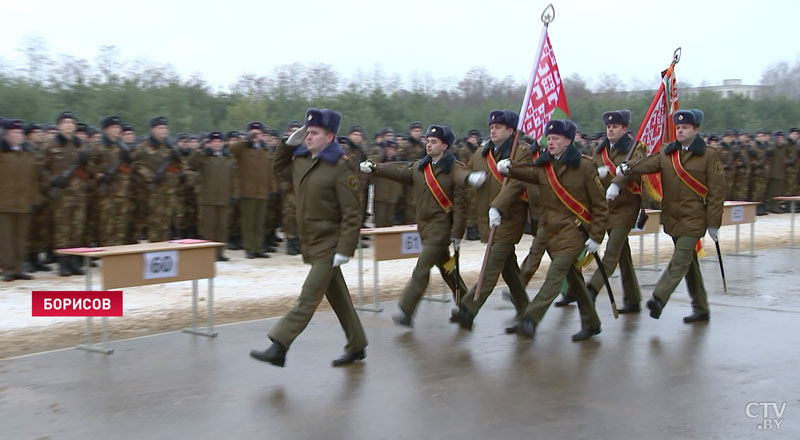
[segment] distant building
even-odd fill
[[[743,85],[741,79],[725,79],[722,85],[710,86],[705,86],[686,88],[678,90],[679,95],[690,96],[695,96],[705,91],[714,92],[725,98],[737,95],[753,99],[758,97],[761,92],[769,87],[758,85]]]

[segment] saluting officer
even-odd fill
[[[461,278],[456,279],[455,273],[445,271],[444,264],[450,259],[449,244],[453,243],[454,251],[458,251],[465,227],[466,202],[464,189],[467,172],[464,167],[449,150],[456,137],[445,123],[428,126],[427,137],[426,156],[405,167],[378,167],[372,162],[366,161],[361,163],[360,168],[363,173],[370,173],[400,182],[412,184],[416,203],[416,220],[422,244],[422,249],[411,277],[406,286],[399,301],[399,312],[391,317],[396,324],[412,327],[413,314],[419,301],[428,285],[431,267],[436,266],[447,284],[454,291],[466,292],[466,286]]]
[[[709,320],[709,308],[706,291],[695,250],[696,243],[708,231],[709,236],[716,242],[721,223],[725,188],[723,170],[718,149],[707,146],[698,133],[704,114],[698,109],[676,111],[673,117],[678,139],[655,154],[630,165],[624,164],[620,166],[620,171],[607,190],[607,199],[615,199],[629,176],[660,172],[663,186],[662,214],[664,231],[672,237],[675,247],[671,260],[656,285],[651,299],[646,302],[652,318],[658,319],[669,298],[684,276],[692,303],[693,313],[683,319],[686,323]]]
[[[544,227],[547,237],[547,244],[552,260],[543,283],[534,299],[529,303],[520,320],[505,331],[532,338],[546,311],[558,294],[565,277],[577,300],[581,318],[581,331],[571,336],[574,341],[586,340],[602,331],[592,298],[576,263],[583,251],[587,254],[594,253],[603,239],[607,226],[608,209],[594,161],[587,157],[583,157],[573,142],[577,131],[577,125],[568,120],[552,120],[547,123],[545,130],[549,150],[544,153],[529,167],[506,159],[498,163],[498,171],[515,179],[538,185]],[[491,206],[503,213],[518,200],[519,191],[508,185],[493,202]]]
[[[366,336],[354,307],[340,267],[353,255],[359,238],[361,215],[359,199],[359,177],[349,158],[335,139],[342,115],[332,110],[311,108],[306,113],[305,124],[279,146],[274,159],[275,173],[292,182],[296,196],[298,225],[303,261],[311,266],[297,302],[291,311],[271,328],[268,335],[273,344],[265,351],[252,350],[250,355],[254,358],[280,367],[284,366],[286,353],[293,341],[306,327],[324,294],[344,329],[347,339],[344,355],[333,361],[333,367],[349,364],[365,358]]]

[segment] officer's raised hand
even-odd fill
[[[291,134],[287,139],[285,143],[289,146],[296,147],[302,144],[304,140],[308,128],[304,125]]]

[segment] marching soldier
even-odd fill
[[[96,171],[95,180],[98,185],[99,198],[98,203],[100,232],[99,237],[101,246],[114,246],[128,244],[128,231],[130,227],[132,206],[131,199],[132,193],[131,189],[132,159],[130,152],[123,144],[120,137],[121,129],[121,119],[117,116],[107,116],[100,122],[103,129],[103,136],[100,141],[93,145],[92,152],[92,164]]]
[[[611,200],[617,197],[628,176],[660,172],[663,186],[662,215],[664,231],[672,237],[675,248],[668,266],[661,276],[653,292],[653,297],[646,302],[652,318],[658,319],[669,298],[684,276],[692,302],[693,313],[682,320],[687,323],[709,320],[709,307],[706,292],[695,249],[697,242],[707,232],[716,243],[721,222],[724,197],[724,176],[718,150],[707,146],[698,133],[703,117],[703,111],[693,109],[676,111],[673,116],[678,139],[658,152],[631,165],[623,164],[607,191],[606,197]]]
[[[0,261],[0,268],[4,281],[10,282],[17,279],[28,280],[33,278],[22,270],[26,254],[26,248],[31,220],[31,214],[40,202],[40,190],[39,173],[36,154],[24,141],[22,121],[10,119],[2,121],[2,139],[0,139],[0,187],[4,195],[0,200]]]
[[[147,193],[147,238],[149,242],[167,241],[175,202],[176,191],[179,181],[179,174],[184,167],[179,152],[168,143],[168,137],[169,131],[167,117],[157,116],[150,119],[150,137],[138,146],[133,156],[133,168],[144,188]]]
[[[476,187],[476,206],[479,214],[478,225],[482,242],[487,242],[491,227],[497,226],[485,270],[485,276],[480,291],[476,291],[477,285],[471,288],[451,317],[451,321],[459,323],[462,328],[471,329],[474,318],[493,290],[501,273],[509,288],[512,300],[517,312],[516,319],[521,319],[529,301],[521,280],[515,253],[515,246],[521,238],[528,216],[527,197],[522,195],[524,191],[524,184],[518,181],[507,182],[510,191],[516,191],[517,196],[504,205],[501,210],[491,204],[500,192],[502,185],[503,177],[497,168],[497,161],[510,158],[513,139],[519,117],[516,113],[510,110],[494,110],[489,113],[490,140],[480,149],[475,152],[470,162],[471,173],[468,179],[470,184]],[[531,153],[525,148],[516,148],[514,159],[519,162],[531,162]]]
[[[572,336],[573,341],[586,340],[601,332],[600,321],[595,310],[594,303],[576,263],[582,253],[590,254],[595,253],[607,230],[608,209],[594,160],[582,156],[573,141],[577,131],[577,125],[568,120],[552,120],[547,123],[545,131],[549,151],[539,156],[532,166],[522,166],[518,161],[502,160],[497,165],[500,172],[520,180],[538,185],[544,227],[547,237],[547,243],[552,259],[545,280],[536,296],[527,306],[520,320],[506,331],[532,338],[546,311],[558,294],[565,276],[577,300],[581,318],[581,330]],[[493,208],[505,213],[518,198],[519,191],[508,185],[492,203]],[[619,114],[616,122],[624,122]]]
[[[83,242],[86,219],[87,192],[91,176],[89,149],[75,136],[76,122],[75,116],[70,112],[62,112],[58,117],[56,122],[59,132],[44,152],[44,163],[46,179],[50,182],[52,199],[54,231],[54,245],[56,249],[84,246],[88,243]],[[60,276],[83,275],[80,265],[80,256],[58,256]]]
[[[406,286],[399,302],[399,312],[392,316],[393,321],[399,325],[411,327],[413,315],[417,305],[428,285],[431,267],[436,266],[447,284],[455,292],[466,292],[466,287],[462,279],[453,272],[448,273],[444,268],[444,264],[450,259],[449,244],[453,243],[454,251],[458,252],[465,225],[465,196],[464,189],[467,172],[464,167],[448,149],[455,138],[449,127],[443,124],[429,126],[427,133],[427,156],[406,167],[377,167],[374,163],[366,161],[361,163],[361,171],[412,184],[417,202],[417,216],[416,220],[422,244],[422,249],[411,277]]]
[[[189,158],[189,167],[198,173],[200,191],[198,195],[200,235],[206,239],[224,243],[227,238],[228,229],[227,225],[230,207],[235,205],[238,198],[237,164],[231,153],[223,150],[223,138],[222,133],[215,131],[209,134],[209,139],[204,149],[195,151]],[[224,255],[224,247],[218,247],[216,261],[229,261]]]
[[[265,128],[263,123],[255,121],[247,124],[248,136],[249,140],[236,142],[230,147],[230,151],[237,161],[239,177],[239,189],[241,217],[241,229],[243,242],[247,258],[269,258],[269,254],[262,252],[264,237],[268,194],[272,191],[273,178],[272,171],[273,154],[262,140]]]
[[[635,223],[641,207],[641,182],[638,176],[625,176],[624,188],[618,197],[608,203],[608,217],[606,226],[608,239],[602,261],[606,274],[610,277],[619,263],[624,296],[624,306],[619,309],[619,313],[639,313],[641,298],[640,289],[631,257],[628,235]],[[627,133],[631,115],[629,110],[604,112],[602,116],[607,132],[606,139],[594,150],[593,156],[604,192],[616,175],[616,167],[624,161],[631,148],[635,148],[634,141]],[[602,274],[597,269],[586,286],[594,299],[605,283]]]
[[[361,218],[359,200],[359,180],[350,160],[336,141],[336,135],[341,119],[340,113],[327,109],[310,109],[306,112],[305,125],[290,136],[277,150],[274,162],[275,173],[291,180],[297,196],[298,230],[302,243],[303,262],[312,265],[297,302],[293,309],[271,328],[268,335],[273,344],[265,351],[252,350],[250,355],[254,358],[283,368],[287,349],[307,325],[321,299],[325,295],[344,329],[347,339],[344,355],[333,361],[333,366],[347,365],[365,358],[366,336],[354,307],[340,267],[347,262],[354,253],[358,241]]]

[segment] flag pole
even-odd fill
[[[523,117],[529,102],[532,84],[536,72],[536,68],[541,57],[541,54],[549,25],[555,18],[555,9],[551,2],[542,12],[541,19],[543,26],[539,43],[527,86],[520,113],[520,117],[514,135],[509,156],[510,160],[514,160],[515,154],[518,147],[520,134],[524,118]],[[491,226],[482,262],[473,297],[478,301],[481,297],[481,291],[490,254],[497,226]],[[509,177],[505,176],[503,180],[501,190],[507,186]]]

